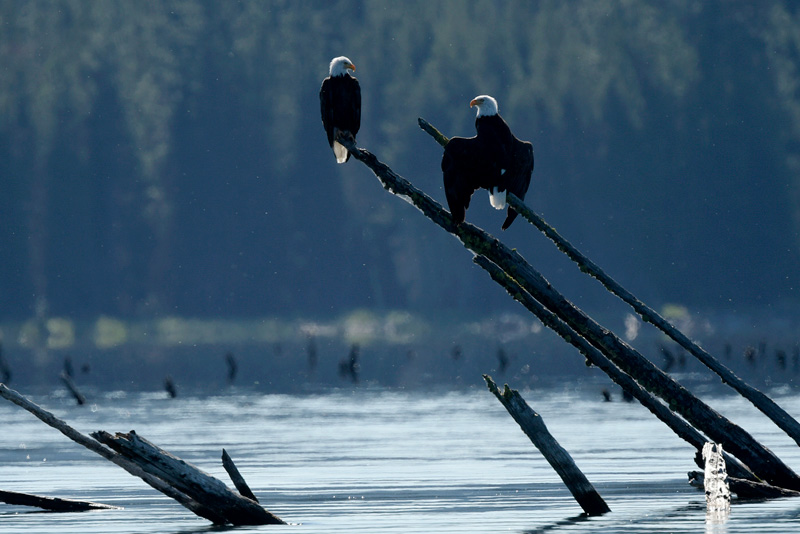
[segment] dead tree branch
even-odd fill
[[[250,499],[258,503],[259,501],[253,493],[231,458],[225,449],[222,450],[222,464],[237,489],[241,495]]]
[[[537,317],[541,322],[579,350],[590,363],[598,367],[623,389],[628,392],[660,420],[668,426],[676,435],[690,444],[700,453],[707,441],[704,436],[655,397],[642,388],[627,374],[623,372],[598,350],[555,315],[538,302],[514,280],[484,256],[474,256],[473,261],[480,266],[516,300]],[[724,452],[729,471],[741,479],[757,480],[756,476],[745,466],[735,458]]]
[[[238,496],[243,502],[242,506],[246,512],[241,519],[235,513],[237,509],[226,504],[221,513],[217,504],[201,493],[189,494],[179,489],[179,485],[174,485],[152,473],[159,470],[153,466],[147,471],[142,465],[131,460],[72,428],[66,423],[13,390],[7,388],[4,384],[0,384],[0,396],[25,409],[50,426],[58,430],[67,437],[121,467],[131,474],[140,478],[150,486],[177,501],[195,514],[217,524],[255,524],[248,521],[258,513],[249,509],[251,503],[260,509],[261,507],[246,498]],[[271,523],[283,523],[279,518],[262,509],[261,517],[268,518]],[[233,510],[234,514],[224,515],[229,508]],[[225,485],[217,480],[217,484]]]
[[[512,390],[506,385],[502,393],[488,375],[483,375],[489,389],[497,398],[561,478],[571,493],[587,515],[592,516],[601,515],[610,511],[609,507],[593,486],[577,466],[571,456],[557,441],[550,433],[541,417],[530,407],[516,390]]]
[[[469,223],[454,224],[451,216],[438,203],[398,175],[368,151],[358,148],[350,140],[340,139],[341,143],[351,152],[352,156],[366,165],[378,178],[386,189],[410,202],[434,222],[460,239],[466,248],[476,254],[485,256],[519,283],[527,292],[601,352],[617,366],[650,392],[664,399],[671,408],[714,441],[723,444],[726,450],[741,460],[759,477],[775,485],[792,489],[800,489],[800,478],[768,449],[759,443],[748,433],[715,411],[676,382],[611,332],[597,323],[565,298],[515,250],[510,249],[497,239]]]
[[[642,317],[643,321],[651,323],[676,342],[722,379],[723,383],[727,384],[748,400],[800,445],[800,423],[762,392],[746,383],[720,362],[659,314],[618,283],[595,263],[582,253],[515,195],[508,193],[507,198],[509,205],[552,241],[556,247],[578,265],[579,269],[598,280],[607,290],[628,304]],[[418,123],[421,129],[433,137],[436,142],[444,147],[449,139],[424,119],[419,118]]]
[[[233,492],[221,481],[209,475],[193,465],[178,458],[141,437],[134,432],[110,434],[103,431],[92,433],[94,438],[130,460],[147,472],[163,480],[179,491],[189,496],[197,502],[213,510],[225,520],[222,524],[248,525],[281,524],[285,523],[250,499]]]

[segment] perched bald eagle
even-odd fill
[[[360,127],[361,111],[361,95],[359,81],[350,74],[355,71],[355,66],[348,58],[341,56],[335,58],[330,62],[329,75],[323,80],[320,91],[321,116],[328,140],[338,163],[345,163],[351,157],[346,148],[336,141],[336,135],[340,132],[345,135],[351,135],[354,141]]]
[[[489,191],[491,205],[497,209],[506,208],[506,193],[511,192],[523,201],[529,187],[534,164],[532,143],[516,139],[504,119],[499,115],[497,102],[492,96],[482,95],[470,101],[470,107],[477,107],[476,126],[477,136],[469,138],[452,137],[445,147],[441,165],[443,173],[445,192],[449,208],[456,224],[462,223],[473,193],[481,187]],[[518,214],[509,206],[507,216],[502,226],[503,231],[509,227]]]

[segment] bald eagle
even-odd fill
[[[329,70],[329,76],[323,80],[320,91],[321,116],[328,140],[338,163],[345,163],[351,157],[346,148],[336,141],[337,132],[352,136],[354,142],[360,127],[361,111],[361,95],[359,81],[350,74],[356,70],[354,65],[346,56],[335,57],[330,63]]]
[[[481,187],[489,191],[491,205],[498,210],[506,207],[506,193],[511,192],[523,201],[529,187],[534,164],[534,157],[532,144],[515,137],[503,118],[499,115],[497,102],[492,96],[482,95],[470,101],[470,107],[477,107],[477,114],[475,123],[477,135],[469,138],[452,137],[445,147],[441,165],[447,202],[455,223],[460,225],[465,219],[465,213],[474,192]],[[508,206],[507,216],[502,226],[503,231],[509,227],[518,213]]]

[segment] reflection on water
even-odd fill
[[[237,389],[220,396],[196,395],[167,399],[165,393],[95,393],[89,406],[75,407],[66,397],[44,396],[33,399],[85,433],[96,430],[123,431],[132,430],[227,482],[219,457],[224,446],[264,506],[292,524],[285,526],[236,528],[237,532],[290,531],[294,533],[341,532],[645,532],[784,533],[800,527],[800,501],[785,499],[763,503],[734,503],[727,522],[707,523],[703,493],[688,486],[686,472],[694,469],[694,451],[637,404],[602,402],[598,387],[574,385],[522,392],[613,510],[603,517],[586,518],[556,475],[493,396],[486,390],[412,392],[361,389],[302,395],[266,395]],[[2,402],[0,408],[4,431],[0,435],[0,489],[96,501],[125,507],[121,510],[73,514],[40,513],[0,504],[0,528],[4,532],[99,532],[209,532],[215,529],[122,470],[77,445],[10,403]],[[740,398],[716,397],[709,402],[752,433],[796,470],[800,460],[796,446]],[[790,413],[800,414],[800,397],[785,397],[779,401]]]

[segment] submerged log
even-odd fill
[[[131,474],[140,478],[153,488],[174,499],[195,514],[217,524],[231,524],[238,525],[251,524],[252,518],[261,516],[270,522],[254,524],[284,524],[284,522],[272,514],[262,509],[267,515],[257,513],[251,509],[250,505],[259,506],[248,499],[231,492],[231,494],[239,498],[245,511],[242,517],[238,516],[236,506],[225,503],[225,511],[231,511],[230,515],[221,514],[214,500],[201,492],[190,494],[180,490],[169,482],[151,473],[155,469],[152,465],[150,471],[146,470],[138,463],[133,461],[74,429],[65,422],[22,396],[17,392],[8,388],[4,384],[0,384],[0,396],[25,409],[50,426],[58,430],[67,437],[121,467]],[[218,484],[225,484],[215,479]],[[184,461],[176,458],[179,463]]]
[[[34,507],[49,511],[58,512],[80,512],[93,510],[112,509],[120,509],[120,507],[87,501],[83,501],[52,497],[48,497],[16,492],[0,490],[0,501],[10,505],[16,505]]]
[[[516,390],[512,390],[506,385],[502,393],[488,375],[483,375],[489,389],[499,400],[564,482],[568,489],[587,515],[592,516],[601,515],[610,511],[609,507],[593,486],[577,466],[571,456],[557,441],[550,433],[542,419],[525,401]]]
[[[515,250],[509,248],[497,239],[469,223],[455,224],[451,216],[441,205],[398,175],[368,151],[358,148],[351,140],[341,139],[342,144],[348,149],[353,157],[366,165],[387,189],[412,204],[431,220],[460,239],[464,246],[475,254],[485,256],[520,284],[523,289],[625,372],[651,393],[663,398],[672,409],[712,440],[723,445],[727,451],[737,457],[759,477],[775,485],[792,489],[800,489],[800,477],[768,449],[756,441],[750,434],[721,415],[681,386],[613,333],[597,323],[563,296]]]

